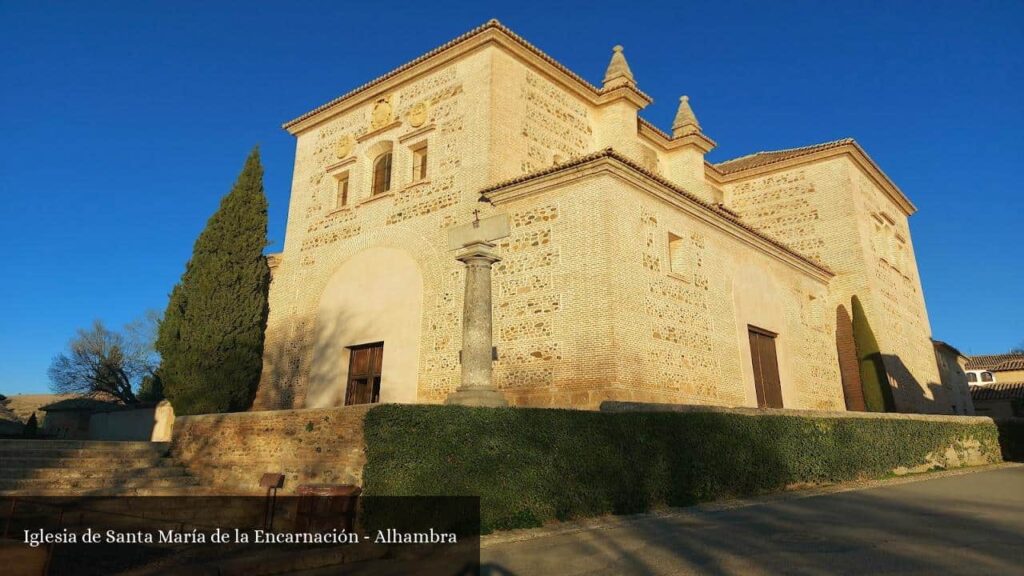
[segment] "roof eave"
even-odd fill
[[[837,145],[820,149],[809,147],[805,153],[735,171],[724,171],[716,165],[706,164],[706,172],[712,175],[715,181],[724,184],[802,165],[844,155],[849,156],[856,165],[862,169],[907,216],[914,214],[918,209],[857,142],[852,139]]]
[[[623,93],[622,89],[603,90],[590,83],[561,63],[494,19],[486,23],[346,93],[282,125],[291,135],[296,135],[318,124],[415,77],[423,75],[459,57],[492,43],[503,47],[541,69],[551,78],[571,91],[597,105],[622,97],[627,97],[643,105],[649,104],[653,100],[634,86],[628,87]]]
[[[778,252],[775,256],[825,282],[834,277],[834,273],[824,265],[796,251],[785,244],[742,222],[739,218],[716,206],[708,203],[675,184],[658,175],[652,173],[610,148],[598,152],[577,158],[568,162],[490,186],[480,191],[481,200],[497,204],[520,197],[525,188],[536,186],[543,189],[543,181],[559,174],[582,169],[590,165],[602,162],[613,162],[644,179],[672,192],[678,198],[693,206],[722,223],[736,236],[750,235],[747,241],[771,246]]]

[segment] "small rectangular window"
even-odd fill
[[[686,255],[685,247],[683,239],[675,234],[669,233],[668,238],[670,269],[672,273],[684,276],[687,272],[685,263]]]
[[[349,176],[347,172],[346,173],[336,176],[336,195],[335,208],[339,209],[346,206],[348,202],[349,184]]]
[[[427,171],[428,149],[426,144],[423,144],[413,150],[413,172],[412,177],[413,181],[424,180],[427,176]]]

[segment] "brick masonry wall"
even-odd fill
[[[174,424],[171,449],[173,455],[207,486],[232,491],[260,491],[258,484],[261,475],[268,472],[284,473],[286,478],[282,493],[293,493],[300,484],[361,484],[365,456],[363,434],[363,420],[371,405],[322,409],[290,410],[187,416],[178,417]]]
[[[687,170],[698,151],[639,130],[636,103],[623,97],[603,101],[517,51],[488,44],[421,71],[404,73],[352,99],[346,107],[298,129],[293,184],[285,246],[273,275],[262,379],[254,409],[321,408],[340,403],[347,380],[348,347],[384,341],[383,402],[440,403],[459,385],[463,269],[447,246],[448,229],[473,218],[505,211],[512,221],[512,235],[497,244],[500,261],[493,272],[495,381],[514,405],[595,407],[602,399],[756,405],[746,324],[777,332],[784,403],[788,408],[845,409],[840,364],[851,390],[856,388],[848,334],[837,334],[835,319],[858,294],[877,334],[903,411],[948,412],[953,404],[941,392],[930,346],[927,316],[905,216],[847,158],[825,158],[794,167],[731,177],[720,191],[705,181],[702,162]],[[620,184],[552,185],[550,189],[496,206],[479,202],[479,191],[489,185],[558,164],[609,146],[654,173],[670,177],[700,197],[720,199],[749,224],[823,262],[837,275],[825,284],[780,261],[777,249],[756,249],[723,235],[716,217],[708,220]],[[373,158],[387,149],[395,153],[391,192],[370,198]],[[428,145],[427,180],[412,176],[414,151]],[[337,206],[337,184],[341,175],[349,175],[348,206]],[[375,289],[353,290],[345,278],[365,278]],[[387,281],[400,264],[412,281]],[[406,315],[384,318],[374,311],[400,310]],[[362,257],[375,265],[352,268]]]
[[[955,402],[941,386],[930,340],[930,329],[906,215],[850,159],[836,157],[813,163],[740,178],[726,185],[728,204],[750,223],[808,255],[820,260],[838,275],[830,282],[829,307],[836,314],[851,313],[851,299],[855,295],[860,299],[872,329],[880,345],[899,411],[936,413],[951,412]]]

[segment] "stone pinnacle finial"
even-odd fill
[[[700,132],[701,130],[699,123],[692,109],[689,104],[689,97],[685,95],[680,98],[680,103],[672,127],[674,137],[680,137]]]
[[[613,47],[613,53],[603,81],[603,89],[612,88],[624,85],[635,85],[635,80],[623,53],[623,48],[620,44]]]

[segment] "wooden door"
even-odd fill
[[[765,408],[782,408],[783,404],[776,352],[775,340],[776,334],[749,325],[748,331],[758,407]]]
[[[350,348],[350,362],[345,401],[346,405],[374,403],[379,402],[383,348],[383,343],[374,343]]]

